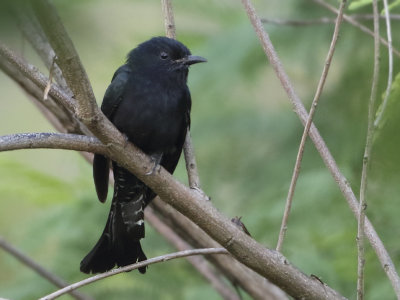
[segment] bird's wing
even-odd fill
[[[104,96],[101,108],[102,111],[111,122],[114,114],[120,104],[122,100],[125,87],[129,77],[130,69],[126,64],[117,70],[114,75],[111,83],[107,89]],[[103,155],[95,154],[93,162],[93,174],[95,186],[97,194],[99,201],[104,202],[106,201],[108,190],[109,173],[110,163],[109,159]]]
[[[106,115],[108,119],[112,121],[114,113],[120,104],[123,98],[124,91],[130,74],[130,69],[127,65],[123,65],[116,71],[112,79],[112,81],[105,93],[101,107],[102,112]]]

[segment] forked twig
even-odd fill
[[[227,250],[223,248],[207,248],[203,249],[199,249],[187,250],[173,253],[156,257],[150,259],[126,266],[122,267],[103,273],[96,275],[75,283],[68,286],[53,293],[40,298],[40,300],[50,300],[55,299],[69,292],[97,281],[102,279],[116,275],[121,273],[130,271],[146,266],[153,264],[167,261],[179,258],[196,255],[223,254],[228,254]]]
[[[281,251],[283,242],[287,229],[287,225],[297,181],[299,174],[300,174],[301,164],[304,152],[305,145],[316,109],[326,80],[335,49],[336,44],[339,36],[339,32],[342,21],[344,10],[346,6],[346,0],[342,0],[339,9],[338,15],[336,21],[333,35],[330,47],[327,56],[320,80],[311,106],[306,124],[304,129],[299,148],[294,168],[286,202],[285,208],[276,249],[277,251]]]

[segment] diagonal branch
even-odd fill
[[[0,236],[0,248],[12,255],[22,263],[30,268],[56,286],[60,288],[65,288],[68,284],[64,280],[53,274],[34,261],[5,240],[4,238]],[[80,292],[74,291],[67,292],[76,299],[81,300],[91,300],[92,298],[86,295],[81,294]]]
[[[321,95],[323,90],[335,49],[336,44],[339,36],[339,31],[343,16],[344,10],[346,6],[346,0],[343,0],[340,5],[339,12],[336,21],[333,35],[330,47],[327,56],[320,80],[317,88],[316,93],[312,102],[311,107],[307,121],[305,125],[298,152],[287,197],[284,213],[281,226],[277,245],[276,250],[281,251],[282,246],[285,236],[287,229],[287,225],[297,181],[300,173],[302,159],[303,157],[305,145],[309,132],[316,109]]]
[[[264,29],[260,20],[250,0],[241,0],[245,7],[250,20],[259,38],[263,48],[280,81],[292,104],[294,110],[299,117],[303,125],[307,122],[308,116],[303,104],[298,96],[295,92],[291,83],[272,44],[268,34]],[[310,131],[309,135],[326,166],[330,172],[348,203],[354,215],[358,220],[359,203],[347,180],[338,167],[333,157],[315,126],[311,125]],[[365,234],[376,253],[383,269],[388,277],[398,297],[400,297],[400,279],[397,273],[394,265],[388,253],[370,221],[366,217],[365,222]]]
[[[126,266],[93,276],[68,286],[53,293],[43,297],[38,300],[50,300],[55,299],[69,292],[81,287],[111,276],[130,271],[146,266],[171,260],[184,257],[196,255],[223,254],[227,254],[226,249],[222,248],[207,248],[203,249],[199,249],[187,250],[173,253],[156,257],[150,259]]]

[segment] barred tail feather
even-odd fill
[[[114,197],[107,223],[105,228],[99,240],[93,248],[80,263],[80,270],[85,273],[99,273],[107,271],[111,269],[116,265],[119,267],[135,263],[138,261],[142,261],[147,259],[141,247],[140,239],[144,237],[143,204],[141,200],[143,196],[136,199],[140,201],[124,202],[118,203],[116,198]],[[143,275],[146,271],[146,267],[143,267],[138,269]]]

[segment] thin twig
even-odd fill
[[[360,188],[360,201],[358,217],[357,250],[358,248],[358,264],[357,287],[357,300],[364,300],[364,279],[365,257],[365,241],[364,243],[365,235],[364,231],[365,223],[365,211],[367,206],[366,195],[368,179],[368,172],[373,143],[374,129],[374,114],[378,83],[379,79],[380,57],[379,26],[379,14],[377,0],[373,0],[374,30],[374,64],[373,75],[370,98],[368,108],[368,124],[365,149],[363,159],[363,163]]]
[[[153,264],[167,261],[179,258],[196,255],[223,254],[228,254],[227,250],[223,248],[206,248],[204,249],[199,249],[187,250],[173,253],[156,257],[150,259],[126,266],[119,268],[100,274],[93,276],[81,281],[75,283],[57,291],[53,293],[40,298],[40,300],[50,300],[55,299],[69,292],[97,281],[102,279],[116,275],[121,273],[130,271],[146,266]]]
[[[34,261],[23,253],[8,242],[2,237],[0,235],[0,248],[1,248],[8,253],[13,256],[17,259],[22,263],[53,284],[57,287],[62,288],[66,287],[69,284],[54,274],[50,272]],[[92,298],[77,291],[70,291],[68,292],[73,298],[80,300],[91,300]]]
[[[267,24],[277,25],[290,26],[298,27],[299,26],[308,26],[326,24],[335,24],[336,18],[323,17],[314,19],[298,20],[286,19],[282,19],[265,17],[261,19],[262,23]],[[355,20],[373,20],[373,14],[354,14],[350,15],[347,15],[351,18]],[[400,15],[395,15],[391,14],[389,19],[399,21],[400,19]],[[386,16],[380,16],[383,20]]]
[[[217,292],[221,295],[223,299],[230,300],[240,300],[239,296],[222,280],[220,273],[219,275],[211,269],[209,264],[204,257],[200,256],[190,256],[186,258],[199,272],[202,276],[206,278]],[[189,244],[182,239],[168,226],[155,215],[155,213],[151,207],[147,207],[145,212],[145,216],[146,220],[151,222],[152,226],[171,244],[178,250],[181,251],[187,250],[192,248]]]
[[[293,87],[270,40],[268,33],[264,30],[263,25],[257,15],[253,6],[249,0],[242,0],[250,20],[259,38],[263,48],[266,54],[293,106],[294,110],[299,117],[304,126],[308,118],[308,115],[301,100],[295,92]],[[358,220],[359,203],[348,181],[341,172],[327,146],[315,126],[311,125],[310,131],[309,135],[324,162],[340,189],[354,215]],[[393,287],[397,296],[400,298],[400,279],[396,271],[396,269],[390,256],[370,221],[366,217],[365,222],[365,233],[371,245],[375,251],[381,264]]]
[[[335,50],[335,48],[339,35],[340,26],[342,22],[343,13],[346,6],[346,0],[342,0],[340,5],[338,14],[335,25],[333,36],[322,73],[314,98],[312,102],[307,121],[304,129],[299,148],[296,160],[288,193],[283,217],[276,249],[277,251],[281,251],[283,242],[287,229],[287,225],[297,181],[300,172],[302,159],[303,157],[305,145],[313,119],[319,100],[323,90],[324,86]]]
[[[391,89],[392,84],[393,72],[393,52],[394,50],[392,44],[392,39],[391,26],[389,9],[387,0],[383,0],[386,20],[386,24],[388,43],[388,52],[389,62],[388,79],[387,86],[382,106],[378,113],[378,114],[374,123],[375,128],[377,128],[380,124],[382,118],[385,112]]]

